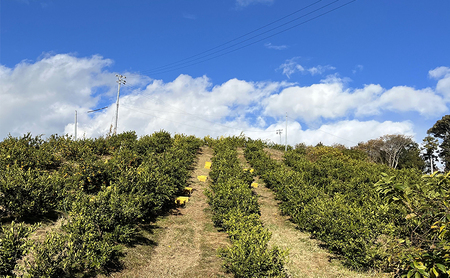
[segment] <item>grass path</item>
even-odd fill
[[[233,277],[223,272],[222,261],[217,255],[217,248],[227,246],[229,242],[225,233],[218,232],[212,222],[206,197],[203,192],[208,183],[197,181],[197,175],[208,175],[210,170],[204,168],[205,162],[210,161],[213,154],[211,148],[203,147],[199,155],[190,180],[190,185],[194,190],[187,205],[174,211],[169,215],[160,219],[154,223],[154,234],[148,233],[144,234],[151,241],[155,241],[154,245],[138,245],[127,250],[127,256],[124,260],[126,269],[119,273],[113,273],[110,277],[159,277]]]
[[[277,201],[272,191],[264,186],[264,182],[257,177],[256,182],[260,185],[254,191],[259,197],[259,201],[261,213],[261,219],[264,224],[272,233],[272,237],[270,243],[284,249],[288,249],[289,253],[288,262],[285,267],[289,276],[293,278],[306,277],[310,278],[353,277],[357,278],[382,277],[390,277],[377,273],[359,273],[343,267],[339,260],[319,246],[319,242],[310,238],[310,235],[302,232],[296,228],[296,225],[289,221],[289,217],[281,215]],[[248,167],[247,161],[245,160],[242,149],[238,149],[238,156],[243,166]],[[272,149],[270,154],[275,158]]]

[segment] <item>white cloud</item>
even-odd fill
[[[420,90],[405,86],[396,86],[384,92],[375,104],[378,105],[379,109],[404,112],[411,111],[416,111],[425,116],[435,116],[443,114],[448,110],[444,100],[431,89],[427,88]]]
[[[282,50],[286,49],[287,47],[287,45],[272,45],[272,43],[265,43],[264,46],[269,49]]]
[[[413,125],[412,123],[407,121],[403,122],[394,122],[390,121],[380,122],[372,120],[370,121],[346,120],[335,123],[322,125],[318,130],[308,130],[299,132],[299,142],[304,142],[310,145],[314,145],[320,142],[326,145],[331,145],[335,143],[339,143],[348,146],[352,146],[357,145],[358,142],[363,142],[374,139],[386,134],[401,134],[414,136]]]
[[[12,69],[0,67],[0,95],[1,99],[0,122],[3,138],[8,132],[15,133],[24,133],[29,131],[35,134],[61,132],[61,126],[73,120],[74,110],[86,110],[95,106],[99,99],[95,95],[98,88],[114,82],[114,76],[103,71],[104,68],[110,65],[113,61],[97,56],[86,58],[76,58],[72,56],[63,54],[46,57],[34,63],[22,62]]]
[[[382,117],[385,110],[399,113],[412,112],[426,116],[440,115],[447,111],[445,99],[431,88],[419,89],[399,85],[388,90],[377,84],[368,84],[361,88],[347,88],[346,79],[335,74],[327,77],[318,84],[303,87],[296,84],[284,82],[252,82],[236,79],[231,79],[221,84],[213,84],[207,76],[193,77],[182,74],[170,83],[131,73],[121,73],[127,76],[127,85],[121,93],[118,131],[135,130],[138,135],[149,134],[161,129],[174,133],[192,134],[201,137],[206,136],[237,135],[243,130],[247,136],[280,142],[275,130],[280,128],[285,129],[284,116],[286,112],[291,117],[308,124],[310,129],[304,130],[298,122],[290,120],[288,124],[288,142],[292,144],[303,142],[314,145],[320,142],[327,144],[340,143],[351,145],[387,134],[399,133],[413,135],[414,131],[412,122],[392,122]],[[95,137],[107,134],[114,120],[117,85],[115,75],[107,70],[113,61],[97,56],[78,58],[68,54],[46,55],[36,62],[23,62],[12,68],[0,66],[0,135],[3,139],[9,132],[16,137],[30,131],[34,134],[74,134],[74,110],[78,110],[79,136]],[[435,71],[429,74],[441,82],[449,74]],[[110,108],[88,115],[88,110],[103,106],[105,102]],[[378,122],[370,119],[370,115],[377,115]]]
[[[435,79],[439,79],[446,76],[446,75],[450,74],[450,68],[441,66],[429,71],[429,75],[430,77]]]
[[[343,83],[339,82],[316,84],[305,87],[293,86],[282,90],[281,93],[270,96],[266,101],[265,114],[273,117],[282,116],[283,113],[286,112],[293,117],[302,119],[309,122],[322,118],[333,119],[346,116],[350,110],[355,110],[361,105],[372,101],[376,95],[380,93],[382,89],[379,85],[369,85],[362,89],[352,91],[348,89],[344,89]]]
[[[435,79],[439,80],[436,86],[436,91],[441,94],[447,99],[445,100],[450,100],[450,68],[448,67],[438,67],[433,70],[429,70],[429,76],[434,79]]]
[[[293,145],[300,143],[304,143],[307,145],[315,145],[321,142],[326,145],[332,145],[336,143],[342,144],[348,147],[357,145],[359,142],[363,142],[374,139],[386,134],[401,134],[414,136],[413,124],[409,121],[399,122],[386,121],[380,122],[372,120],[368,121],[348,120],[341,121],[334,123],[321,125],[316,129],[309,129],[303,130],[301,125],[296,121],[288,120],[287,134],[288,144]],[[255,134],[248,134],[264,140],[280,144],[280,135],[276,133],[276,130],[282,129],[281,140],[281,144],[285,144],[286,126],[283,120]]]
[[[244,7],[248,6],[252,4],[260,4],[258,3],[267,4],[271,4],[275,1],[273,0],[236,0],[236,5],[239,7]]]
[[[344,87],[346,81],[332,74],[325,79],[321,83],[303,87],[297,86],[292,86],[284,89],[278,94],[271,95],[266,101],[265,110],[265,115],[276,117],[282,116],[286,112],[294,117],[310,122],[322,119],[336,119],[346,117],[353,114],[358,117],[363,116],[377,115],[385,111],[403,112],[414,111],[424,116],[437,116],[448,111],[446,104],[442,97],[435,93],[432,89],[428,88],[417,90],[413,88],[404,86],[397,86],[387,90],[383,89],[380,85],[370,84],[361,89],[352,89]]]
[[[301,65],[297,62],[300,58],[301,57],[293,57],[295,58],[288,59],[277,69],[281,69],[283,74],[290,78],[291,75],[297,72],[304,73],[302,74],[309,73],[312,75],[322,74],[326,71],[337,69],[335,67],[328,65],[323,66],[321,65],[315,66],[310,68],[306,68]]]
[[[355,73],[360,72],[364,69],[363,65],[356,65],[354,69],[352,71],[353,74],[357,74]]]
[[[321,74],[325,72],[325,71],[337,69],[335,67],[328,65],[323,66],[319,65],[318,66],[312,67],[308,69],[308,73],[309,71],[311,75]]]

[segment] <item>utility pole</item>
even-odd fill
[[[283,129],[278,129],[277,131],[276,129],[276,134],[279,134],[280,136],[280,146],[281,144],[281,136]]]
[[[432,158],[433,153],[430,157],[431,172],[432,175],[434,173],[433,164],[433,156]]]
[[[75,110],[75,133],[74,136],[76,142],[77,139],[77,110]]]
[[[115,76],[119,79],[116,81],[118,84],[118,90],[117,99],[116,106],[117,104],[116,112],[115,125],[114,130],[114,134],[117,134],[118,116],[119,106],[119,102],[120,90],[121,84],[125,85],[126,83],[126,76],[121,75],[117,74]]]
[[[285,152],[287,152],[287,111],[286,113],[286,122],[285,137]]]

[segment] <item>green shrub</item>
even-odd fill
[[[12,165],[17,165],[24,170],[33,169],[48,170],[55,169],[59,166],[61,161],[54,154],[50,145],[46,143],[40,136],[32,137],[29,132],[22,137],[16,138],[9,135],[9,136],[0,143],[0,169],[3,170]]]
[[[55,179],[57,179],[57,175],[50,175],[49,173],[31,169],[25,170],[21,169],[18,165],[14,164],[2,171],[0,171],[0,206],[3,210],[2,214],[10,215],[16,218],[41,216],[56,207],[57,193],[58,195]]]
[[[220,256],[224,259],[224,267],[236,277],[285,277],[284,264],[288,252],[275,247],[269,249],[268,244],[271,234],[262,224],[259,218],[259,207],[256,196],[252,191],[250,185],[253,180],[253,174],[244,171],[239,163],[235,147],[239,144],[240,140],[226,138],[212,142],[215,156],[212,160],[212,168],[210,173],[213,183],[206,193],[213,212],[213,222],[224,229],[228,234],[232,242],[232,246],[219,251]]]
[[[98,274],[107,272],[109,267],[115,265],[119,265],[118,260],[121,253],[118,247],[104,239],[98,231],[96,226],[88,219],[80,217],[62,226],[64,232],[56,231],[50,232],[43,243],[34,245],[32,255],[32,259],[27,262],[27,269],[25,277],[46,277],[50,278],[67,277],[92,277]]]
[[[14,221],[8,226],[2,226],[0,233],[0,276],[3,277],[8,276],[15,277],[14,271],[16,267],[17,262],[24,256],[28,253],[31,243],[28,237],[35,229],[35,226],[27,226],[23,223],[15,223]]]

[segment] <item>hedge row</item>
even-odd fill
[[[255,141],[247,144],[245,155],[249,162],[260,174],[268,187],[274,190],[278,199],[282,201],[281,208],[284,213],[291,216],[292,220],[302,229],[311,232],[313,236],[324,242],[330,250],[343,257],[348,265],[357,269],[373,268],[391,271],[395,269],[395,262],[389,260],[393,255],[398,245],[397,239],[407,237],[410,231],[405,218],[407,210],[402,204],[384,202],[382,197],[378,193],[374,185],[380,178],[382,172],[386,172],[397,176],[405,181],[413,183],[419,180],[421,174],[410,170],[394,171],[382,165],[373,164],[344,155],[339,150],[329,147],[315,147],[307,154],[292,151],[285,153],[285,162],[289,167],[274,161],[264,152],[262,142]]]
[[[1,165],[0,178],[0,216],[16,219],[33,219],[50,211],[61,212],[63,217],[60,228],[56,228],[47,234],[42,243],[33,245],[25,266],[19,272],[26,276],[35,277],[60,277],[89,276],[113,270],[119,266],[120,243],[128,244],[136,238],[137,224],[147,222],[171,206],[175,195],[181,192],[184,188],[198,148],[202,145],[202,141],[192,136],[175,135],[172,139],[169,133],[163,131],[138,139],[134,132],[127,132],[110,138],[88,139],[72,141],[70,137],[51,136],[46,142],[28,135],[18,139],[10,137],[0,144],[0,155],[10,160]],[[1,233],[0,238],[0,253],[26,254],[25,248],[13,250],[17,244],[6,238],[7,233]],[[21,256],[16,255],[2,271],[1,275],[11,275],[14,264]],[[26,232],[18,232],[16,237],[25,242]],[[26,161],[24,154],[34,154],[34,162]],[[0,260],[0,266],[4,265],[3,256]]]
[[[214,155],[210,176],[212,180],[211,188],[206,192],[213,212],[213,220],[216,225],[224,229],[228,234],[233,245],[220,250],[220,255],[224,260],[224,267],[236,277],[285,277],[284,264],[288,252],[275,247],[269,248],[268,243],[272,234],[262,225],[257,197],[252,191],[251,186],[253,179],[253,174],[242,169],[237,158],[237,153],[233,143],[230,139],[221,139],[214,142]]]

